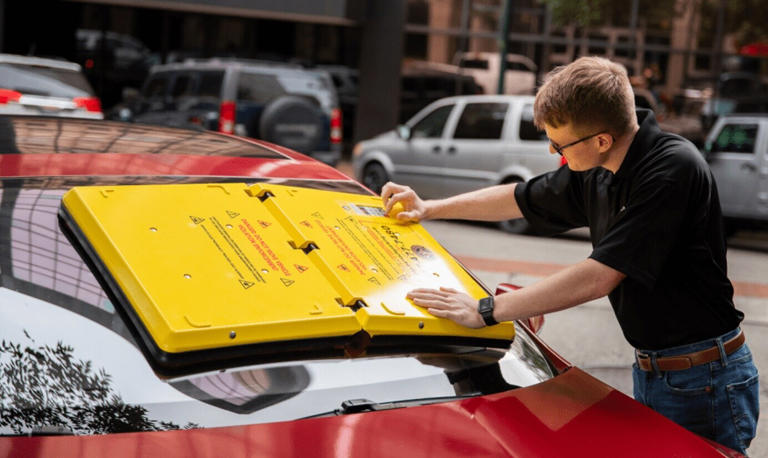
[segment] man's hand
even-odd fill
[[[478,301],[466,294],[450,288],[441,287],[439,290],[431,289],[416,289],[408,293],[407,297],[412,300],[414,304],[426,308],[429,313],[437,317],[446,318],[466,327],[473,328],[481,328],[485,326],[484,320],[477,310],[478,305]]]
[[[405,222],[410,221],[417,222],[426,218],[426,206],[424,201],[409,187],[389,182],[383,186],[381,194],[382,201],[385,207],[385,213],[389,214],[397,202],[402,205],[403,211],[391,216],[400,221]]]

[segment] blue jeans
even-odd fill
[[[717,338],[657,351],[639,350],[653,358],[678,355],[699,351],[715,346],[720,348],[721,360],[692,367],[686,370],[661,372],[646,372],[639,369],[636,362],[633,366],[634,398],[640,402],[695,433],[745,454],[755,434],[759,412],[759,397],[758,374],[750,351],[746,343],[727,357],[722,345],[740,332],[738,328]]]

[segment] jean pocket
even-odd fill
[[[714,438],[714,401],[712,379],[707,364],[682,371],[667,371],[659,382],[660,389],[654,395],[654,409],[689,430],[705,437]]]
[[[711,393],[713,389],[711,373],[708,365],[701,365],[686,370],[678,371],[669,371],[664,374],[664,382],[668,390],[673,393],[684,396],[696,396]]]
[[[745,450],[749,446],[756,433],[756,428],[759,412],[759,394],[758,375],[756,374],[744,381],[727,385],[726,389],[730,405],[736,435]]]

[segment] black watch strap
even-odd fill
[[[493,296],[491,296],[480,299],[478,305],[478,312],[482,317],[484,321],[486,326],[490,326],[494,325],[498,323],[493,316],[494,306],[494,300]]]

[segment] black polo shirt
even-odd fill
[[[535,228],[544,232],[554,233],[588,225],[593,247],[590,257],[623,273],[628,276],[609,294],[609,298],[626,339],[636,348],[654,350],[695,342],[720,335],[737,327],[744,315],[733,306],[733,288],[727,276],[726,251],[718,193],[708,166],[695,146],[681,136],[661,132],[650,110],[638,110],[639,129],[616,175],[601,167],[582,172],[573,172],[567,166],[517,185],[515,198],[526,220]]]

